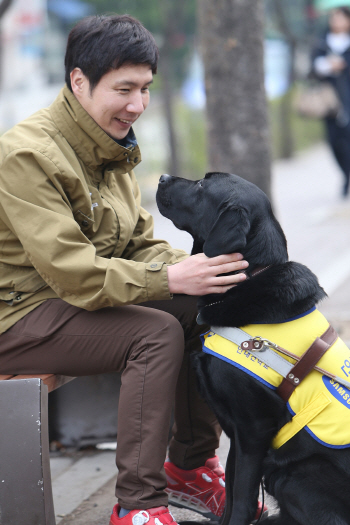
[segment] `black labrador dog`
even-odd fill
[[[203,353],[192,356],[198,376],[200,391],[214,411],[224,431],[232,441],[226,467],[226,506],[222,524],[248,525],[254,518],[258,496],[260,479],[264,478],[265,488],[278,501],[280,515],[268,517],[263,523],[279,525],[350,525],[350,448],[330,448],[315,440],[304,428],[277,450],[271,446],[274,436],[292,417],[283,399],[273,390],[242,370],[211,354]],[[224,253],[240,252],[249,263],[247,274],[250,278],[223,294],[200,297],[198,304],[199,313],[203,322],[210,326],[241,327],[252,324],[274,324],[302,316],[326,296],[315,275],[304,265],[288,260],[286,237],[273,213],[267,196],[253,184],[235,175],[223,173],[208,173],[203,180],[193,181],[164,175],[160,178],[157,194],[157,204],[161,213],[172,221],[176,227],[190,233],[194,240],[192,254],[203,252],[210,258]]]

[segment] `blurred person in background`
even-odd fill
[[[319,40],[313,52],[313,71],[319,79],[329,81],[334,88],[341,103],[341,108],[337,114],[325,117],[326,136],[336,160],[344,175],[344,183],[342,189],[342,195],[346,197],[349,193],[350,161],[350,7],[340,7],[330,11],[328,18],[328,28],[325,35]]]
[[[50,107],[39,111],[4,134],[0,141],[0,374],[56,373],[71,376],[81,376],[117,371],[122,373],[118,413],[117,481],[116,494],[118,500],[111,517],[110,525],[165,525],[175,522],[168,510],[168,498],[217,520],[223,513],[225,498],[224,472],[216,455],[221,430],[213,413],[197,392],[194,372],[189,365],[189,351],[201,351],[200,333],[205,330],[196,323],[198,295],[224,292],[247,277],[241,272],[249,265],[240,254],[228,254],[210,259],[203,254],[191,256],[153,237],[153,219],[141,205],[141,196],[133,169],[141,160],[139,147],[131,125],[142,115],[149,102],[149,89],[157,69],[158,50],[153,37],[138,21],[126,15],[88,17],[78,23],[69,34],[65,60],[66,84]],[[169,427],[174,400],[175,404],[175,422],[166,463]]]

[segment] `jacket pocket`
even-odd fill
[[[94,220],[92,219],[81,211],[82,210],[76,210],[78,211],[74,212],[74,217],[75,221],[79,224],[81,230],[87,237],[90,230],[91,233],[92,231],[92,227],[94,223]]]
[[[22,301],[44,288],[48,286],[46,282],[42,278],[34,268],[26,267],[24,268],[0,263],[0,299],[9,305],[12,306]]]

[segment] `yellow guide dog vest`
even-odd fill
[[[332,448],[343,448],[350,447],[350,390],[341,384],[317,371],[313,370],[297,387],[289,399],[287,407],[293,417],[292,422],[286,424],[276,436],[273,444],[274,448],[279,448],[303,427],[312,437],[325,446]],[[316,338],[321,336],[327,329],[329,324],[325,317],[315,308],[303,315],[280,324],[265,324],[247,325],[240,328],[246,332],[253,338],[260,336],[295,354],[300,356],[306,351]],[[201,336],[202,340],[203,351],[226,361],[247,373],[271,389],[275,390],[283,380],[283,376],[262,362],[259,358],[259,352],[255,355],[242,349],[230,341],[210,331]],[[350,381],[350,350],[339,337],[316,365],[346,381]],[[278,352],[280,356],[294,364],[294,360]],[[293,423],[293,431],[288,427]]]

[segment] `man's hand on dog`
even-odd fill
[[[247,261],[243,260],[243,256],[239,253],[227,254],[209,258],[203,253],[199,253],[167,268],[168,274],[168,284],[170,293],[179,294],[181,293],[189,295],[202,296],[202,295],[224,293],[232,287],[246,279],[245,273],[240,273],[233,275],[221,275],[246,269],[249,265]]]

